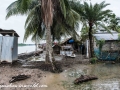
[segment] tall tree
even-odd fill
[[[51,35],[51,28],[56,27],[56,25],[53,25],[54,21],[58,24],[61,22],[61,23],[65,24],[65,29],[66,27],[66,26],[72,28],[73,30],[76,25],[74,24],[76,23],[75,21],[70,25],[72,23],[66,22],[65,23],[65,19],[67,19],[67,15],[69,15],[69,20],[70,18],[74,19],[72,20],[77,20],[76,16],[79,17],[79,16],[73,9],[72,11],[69,4],[67,0],[39,0],[41,1],[35,0],[18,0],[14,2],[7,8],[7,12],[8,11],[6,18],[7,16],[7,18],[13,15],[24,14],[28,14],[28,20],[27,18],[26,23],[27,29],[26,27],[25,38],[23,39],[27,39],[27,37],[31,34],[33,35],[32,40],[36,40],[37,37],[38,41],[44,35],[46,35],[46,42],[47,40],[46,51],[46,60],[47,62],[51,62],[53,67],[53,70],[56,71],[55,60],[53,56],[52,44]],[[66,12],[70,10],[71,10],[69,13]],[[44,32],[45,29],[46,34]],[[73,17],[70,17],[70,16],[71,15]],[[29,16],[33,15],[32,16],[32,17]],[[63,32],[62,33],[63,35]]]
[[[80,15],[83,20],[86,21],[86,22],[89,27],[88,33],[90,45],[90,57],[93,57],[93,47],[92,43],[93,39],[92,37],[93,31],[93,26],[97,23],[101,21],[102,21],[102,18],[103,20],[105,16],[109,14],[111,14],[109,13],[113,11],[106,9],[108,10],[103,9],[107,6],[111,4],[106,4],[104,0],[103,2],[102,2],[99,4],[97,3],[93,5],[91,3],[89,4],[86,2],[83,3],[85,4],[81,4],[77,2],[76,1],[76,6],[79,8],[76,8],[76,10]]]

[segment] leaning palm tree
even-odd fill
[[[53,63],[51,63],[53,67],[53,70],[56,71],[55,59],[54,59],[53,55],[53,51],[51,37],[51,27],[53,23],[53,14],[54,16],[53,11],[54,11],[53,4],[52,0],[41,0],[41,9],[42,13],[41,17],[42,15],[42,20],[45,26],[46,34],[46,59],[47,61],[51,61]]]
[[[71,9],[69,4],[67,0],[39,0],[41,1],[35,0],[18,0],[13,3],[7,8],[8,12],[6,17],[8,18],[9,17],[13,15],[22,14],[28,14],[28,17],[26,21],[26,30],[24,39],[27,39],[30,34],[32,34],[33,35],[32,40],[36,40],[36,34],[38,40],[44,36],[45,34],[46,36],[46,42],[47,40],[46,51],[46,61],[49,62],[49,60],[52,64],[54,72],[56,69],[55,62],[55,58],[54,60],[53,54],[51,38],[51,28],[55,30],[57,30],[58,26],[59,23],[63,23],[63,24],[67,25],[67,28],[70,27],[75,27],[76,25],[75,26],[74,21],[72,24],[68,22],[64,22],[66,21],[63,19],[67,19],[67,15],[72,15],[73,18],[80,15],[76,14],[74,16],[75,11],[73,10],[70,11],[70,13],[65,13]],[[66,28],[66,26],[64,26],[64,30],[71,32],[67,29]],[[53,30],[53,35],[54,35],[58,36],[57,35]],[[60,35],[65,33],[61,32],[60,31]],[[57,25],[54,25],[55,22],[57,22]],[[25,4],[26,6],[22,5]],[[56,38],[61,38],[59,37],[58,37]],[[33,12],[36,11],[38,12]],[[75,28],[71,28],[73,29]],[[67,4],[64,4],[65,3]],[[45,33],[46,31],[46,34]]]
[[[42,0],[41,3],[42,15],[42,19],[44,23],[46,31],[46,43],[47,41],[46,45],[47,43],[46,47],[46,51],[47,49],[46,54],[46,59],[47,59],[52,62],[53,70],[56,71],[55,59],[54,59],[53,55],[53,51],[51,39],[52,39],[51,36],[51,27],[53,24],[53,17],[60,16],[58,14],[60,14],[64,17],[62,18],[67,18],[67,13],[66,12],[68,11],[64,11],[67,9],[63,8],[65,9],[58,9],[61,7],[59,6],[64,7],[60,5],[63,5],[63,2],[67,2],[68,6],[67,7],[69,10],[70,8],[69,4],[67,0]],[[61,10],[61,12],[57,10],[57,9]],[[56,14],[54,14],[55,12]],[[73,26],[74,28],[74,25]]]
[[[93,26],[98,22],[103,21],[101,20],[105,18],[104,17],[110,13],[112,11],[107,9],[108,10],[104,10],[105,7],[111,4],[105,4],[105,1],[102,2],[99,4],[95,3],[97,4],[92,5],[91,3],[89,4],[86,2],[83,3],[85,4],[81,4],[77,2],[76,5],[78,7],[79,7],[79,9],[77,8],[76,10],[80,15],[85,22],[86,20],[86,22],[89,27],[88,36],[89,36],[90,46],[90,57],[93,57],[93,47],[92,43],[93,37],[92,39],[93,30]]]

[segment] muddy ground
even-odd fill
[[[62,72],[58,73],[52,73],[51,70],[51,65],[49,64],[45,65],[44,61],[24,60],[19,60],[11,64],[0,64],[0,90],[120,90],[120,71],[119,73],[120,68],[120,64],[114,63],[116,64],[106,63],[94,64],[90,64],[88,59],[85,59],[84,56],[80,57],[82,56],[78,54],[76,57],[76,58],[63,57],[63,59],[61,60],[57,60],[57,64],[62,70]],[[73,81],[81,75],[89,75],[91,74],[96,75],[98,78],[98,80],[92,81],[78,85],[79,86],[74,86]],[[19,81],[13,83],[9,83],[9,81],[13,76],[22,75],[22,74],[29,75],[31,75],[31,77],[25,80]],[[56,57],[58,57],[57,55]]]
[[[0,90],[49,90],[47,89],[52,90],[57,90],[53,88],[55,87],[51,85],[49,87],[48,83],[49,85],[52,80],[53,83],[53,81],[52,77],[53,79],[55,72],[54,74],[51,72],[52,70],[51,64],[45,64],[45,62],[43,61],[38,61],[22,60],[20,59],[16,61],[11,64],[2,63],[0,66]],[[57,75],[60,75],[61,72],[63,72],[68,69],[72,67],[77,64],[87,64],[90,62],[86,60],[86,61],[81,60],[82,58],[84,58],[79,55],[78,54],[76,58],[65,57],[64,56],[62,60],[58,60],[57,59],[56,64],[61,71],[60,73],[57,73]],[[23,74],[27,75],[31,75],[31,77],[25,80],[19,81],[13,83],[9,83],[9,79],[10,81],[12,77],[15,76],[19,75],[23,75]],[[58,86],[58,90],[64,90],[64,88]],[[48,76],[49,81],[47,82],[46,76],[47,78]],[[59,81],[64,78],[59,79],[60,79]],[[58,79],[57,77],[55,78]],[[59,86],[59,83],[58,84]]]

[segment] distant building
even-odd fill
[[[74,39],[75,38],[71,37],[66,39],[59,44],[62,46],[71,46],[71,47],[74,51],[78,51],[79,49],[79,44],[78,46],[79,41]]]
[[[95,34],[92,35],[97,39],[95,40],[94,41],[94,49],[95,53],[100,60],[116,60],[119,55],[120,47],[119,37],[119,33],[115,32],[116,31],[111,31],[111,33],[109,33],[104,31],[100,32],[100,31]],[[99,40],[104,40],[105,43],[103,45],[101,49],[101,50],[100,52],[99,45],[97,45],[97,41],[101,41]]]
[[[100,33],[100,32],[93,35],[96,39],[97,40],[105,40],[105,44],[103,45],[102,50],[107,51],[105,50],[110,51],[113,50],[111,51],[115,50],[114,51],[118,50],[116,51],[120,50],[120,46],[118,40],[119,42],[119,33],[118,33],[114,31],[110,32],[112,33],[108,33],[106,32]],[[94,41],[94,47],[98,47],[96,41]]]

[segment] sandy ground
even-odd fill
[[[30,89],[29,85],[28,87],[21,86],[24,85],[28,85],[41,84],[41,78],[46,76],[45,75],[41,70],[35,69],[34,69],[18,68],[20,67],[16,68],[18,67],[14,68],[10,67],[12,66],[3,66],[1,67],[0,68],[0,83],[1,87],[0,85],[0,90],[39,90],[39,87],[36,88],[32,87]],[[9,83],[9,79],[10,81],[12,77],[15,76],[19,75],[20,74],[31,75],[31,78],[29,78],[25,80],[12,83]],[[4,86],[6,85],[9,87]]]
[[[40,61],[35,62],[37,61],[28,62],[30,61],[22,61],[22,63],[18,62],[13,63],[12,65],[10,64],[1,64],[0,67],[0,90],[56,90],[57,87],[57,90],[66,90],[63,86],[61,82],[65,80],[66,78],[66,76],[64,74],[65,71],[70,68],[76,64],[79,64],[83,62],[79,60],[83,59],[79,56],[75,57],[77,58],[64,58],[63,61],[60,61],[61,65],[62,64],[61,68],[62,66],[63,72],[61,73],[56,73],[58,74],[52,73],[49,71],[49,66],[47,70],[43,71],[44,69],[45,68],[39,65],[42,65],[43,61],[42,60],[42,64]],[[9,83],[9,79],[10,81],[12,77],[15,76],[19,75],[23,75],[23,74],[27,75],[31,75],[31,77],[25,80],[19,81],[13,83]],[[56,56],[57,58],[60,56]]]

